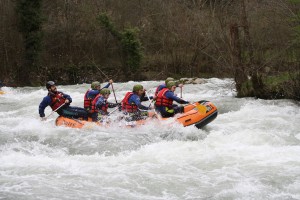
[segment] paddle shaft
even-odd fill
[[[150,99],[146,91],[145,92],[145,93],[150,103],[149,106],[150,107],[152,103],[152,101],[150,101]],[[154,112],[155,114],[158,118],[159,120],[160,118],[158,114],[155,109],[154,107]]]
[[[46,117],[44,118],[47,119],[49,117],[55,112],[65,105],[67,103],[64,103],[56,109],[54,110]]]
[[[113,85],[113,83],[111,83],[111,85],[114,96],[116,103],[118,103],[116,98],[115,91]]]
[[[180,98],[182,98],[182,87],[180,87]]]

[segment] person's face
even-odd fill
[[[171,89],[172,93],[173,92],[176,90],[176,86],[172,86]]]
[[[138,96],[142,96],[143,92],[144,94],[144,89],[140,89],[139,91],[138,89]]]
[[[108,99],[110,94],[105,94],[102,96],[106,99]]]
[[[54,93],[57,92],[57,89],[55,85],[53,85],[50,87],[50,91]]]
[[[99,90],[100,92],[101,86],[99,84],[96,88],[96,90]]]

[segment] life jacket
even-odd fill
[[[87,96],[90,91],[90,89],[88,90],[87,91],[84,96],[84,107],[87,111],[91,111],[92,107],[92,104],[93,98],[88,98]]]
[[[164,106],[170,108],[172,108],[173,100],[174,99],[170,99],[165,96],[166,92],[170,90],[167,88],[162,88],[164,89],[160,90],[157,96],[157,98],[155,104],[157,106]]]
[[[91,109],[91,113],[100,112],[97,110],[99,110],[96,106],[96,104],[98,100],[98,99],[103,95],[99,94],[93,99]],[[105,112],[107,112],[108,104],[107,102],[105,105],[101,107],[101,110]]]
[[[51,107],[53,111],[60,107],[61,105],[65,103],[66,98],[63,97],[63,93],[58,91],[58,92],[50,94],[47,95],[50,95],[51,99],[50,107]]]
[[[127,92],[124,98],[121,103],[122,103],[122,110],[123,110],[129,113],[137,112],[138,110],[138,106],[133,103],[130,104],[129,102],[129,98],[135,93],[131,92]]]
[[[165,84],[161,84],[158,86],[157,87],[155,91],[154,96],[157,96],[159,92],[160,91],[165,88],[166,88]]]

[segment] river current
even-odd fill
[[[129,200],[165,200],[234,199],[300,199],[300,113],[299,104],[289,100],[265,100],[250,98],[235,98],[234,83],[232,79],[213,79],[205,79],[206,83],[185,85],[183,89],[183,99],[191,101],[209,100],[217,106],[219,113],[216,119],[202,129],[198,129],[194,126],[184,127],[176,123],[166,126],[153,122],[137,128],[122,128],[116,124],[110,127],[94,127],[79,129],[55,126],[56,113],[52,114],[47,121],[41,121],[38,114],[38,105],[47,92],[45,87],[2,88],[7,93],[0,96],[0,199],[20,199],[24,200],[43,199],[87,199],[112,200],[116,199]],[[90,84],[56,86],[59,90],[72,96],[72,106],[83,106],[83,96]],[[136,82],[114,83],[117,98],[120,102],[127,91],[130,91]],[[155,87],[162,82],[152,81],[139,82],[152,94]],[[47,116],[52,112],[48,106],[45,111]],[[109,101],[114,102],[114,95],[110,94]],[[178,87],[176,93],[181,94]],[[150,102],[144,102],[145,106]]]

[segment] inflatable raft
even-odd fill
[[[214,120],[217,116],[218,112],[216,106],[210,102],[205,100],[197,102],[184,106],[184,112],[179,114],[175,115],[176,121],[180,123],[184,126],[189,126],[193,125],[200,129],[206,125]],[[73,128],[82,128],[86,126],[90,126],[91,124],[101,126],[110,126],[111,123],[115,123],[114,121],[109,123],[105,122],[104,123],[87,121],[76,119],[67,118],[59,115],[55,122],[57,126],[65,126]],[[147,123],[147,121],[152,120],[156,117],[154,112],[149,112],[149,117],[147,119],[135,121],[125,122],[124,125],[130,127],[134,127],[138,125],[143,125]],[[158,120],[165,120],[170,118],[163,118],[159,117]]]

